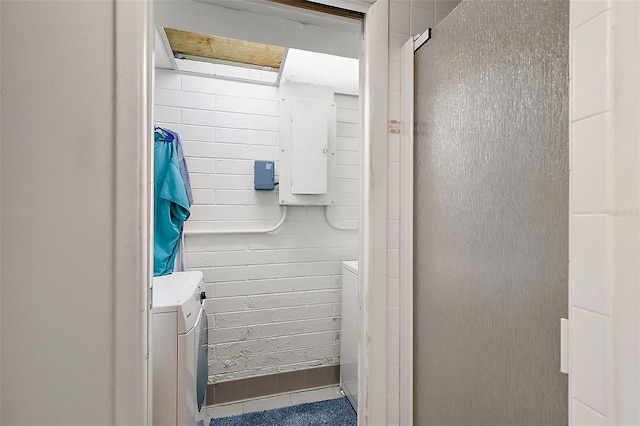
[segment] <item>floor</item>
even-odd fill
[[[339,386],[334,386],[302,391],[299,391],[237,402],[206,407],[204,410],[204,418],[207,419],[231,416],[258,411],[268,410],[306,403],[320,401],[337,398],[342,396],[341,391]]]

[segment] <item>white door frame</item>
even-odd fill
[[[361,112],[363,120],[361,144],[361,206],[359,234],[360,283],[359,338],[359,358],[358,425],[387,425],[387,298],[388,276],[387,269],[388,225],[387,186],[388,164],[388,130],[389,0],[378,0],[365,12],[363,49],[361,61]]]
[[[361,265],[360,284],[360,327],[359,398],[358,425],[386,425],[387,386],[387,155],[388,91],[388,30],[389,0],[315,0],[319,2],[365,13],[362,61],[362,129],[361,206],[359,240]],[[116,57],[116,68],[121,86],[116,95],[118,102],[116,110],[117,117],[134,117],[138,125],[134,128],[116,124],[120,141],[138,141],[129,145],[138,159],[138,176],[122,176],[136,182],[142,208],[138,213],[140,242],[147,245],[147,258],[137,262],[137,276],[141,276],[140,301],[144,301],[144,308],[138,303],[129,308],[139,316],[138,321],[122,322],[122,327],[132,327],[138,330],[139,345],[143,345],[146,351],[149,334],[147,323],[149,312],[147,293],[152,276],[149,272],[149,241],[152,223],[150,216],[150,189],[151,153],[149,149],[152,101],[151,102],[153,65],[151,60],[153,53],[152,20],[152,0],[133,2],[117,0],[119,11],[116,21],[117,42]],[[144,394],[130,400],[130,404],[137,404],[146,414],[146,423],[151,425],[151,394],[145,387]],[[117,380],[120,374],[117,369],[115,393],[124,402],[132,392],[124,380]],[[151,376],[147,375],[148,367],[146,358],[137,366],[142,366],[149,387]],[[117,193],[126,192],[126,188],[120,186]],[[116,347],[122,342],[116,335]],[[123,367],[131,359],[122,359]],[[127,372],[122,369],[124,379]]]
[[[358,426],[387,425],[387,286],[388,208],[387,204],[388,146],[388,132],[389,0],[313,0],[317,2],[365,13],[361,62],[360,100],[362,121],[361,136],[361,180],[359,242],[359,281],[360,307],[359,311],[358,414]]]
[[[415,42],[413,36],[402,46],[401,57],[401,111],[400,120],[401,124],[400,137],[400,242],[399,250],[400,274],[400,340],[400,385],[399,394],[400,406],[399,410],[400,418],[400,425],[408,426],[413,424],[413,239],[414,169],[414,62]]]
[[[151,207],[153,191],[151,178],[153,169],[150,147],[151,98],[152,54],[151,1],[138,1],[115,0],[115,38],[114,42],[115,90],[114,96],[115,170],[114,182],[115,192],[115,241],[113,285],[114,289],[114,372],[114,424],[152,424],[151,407],[151,381],[149,353],[150,324],[149,319],[150,286],[152,278],[152,226]]]
[[[403,45],[401,53],[401,96],[400,101],[401,109],[400,120],[401,124],[400,139],[400,243],[399,251],[400,275],[400,384],[399,394],[400,404],[399,410],[400,418],[400,425],[409,426],[413,424],[413,406],[414,402],[413,389],[413,336],[414,308],[413,304],[414,268],[413,250],[414,238],[413,228],[414,218],[414,96],[415,85],[414,66],[415,51],[423,45],[430,37],[430,28],[420,35],[413,36]]]

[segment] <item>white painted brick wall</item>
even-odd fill
[[[335,230],[327,224],[322,207],[289,207],[287,220],[280,230],[271,234],[245,235],[194,236],[186,238],[186,262],[188,269],[202,270],[205,278],[207,298],[205,306],[209,321],[210,354],[209,380],[215,382],[339,363],[340,310],[341,292],[340,287],[341,261],[357,259],[357,232]],[[195,202],[185,229],[221,229],[260,228],[274,224],[281,218],[276,192],[254,191],[253,186],[253,160],[278,160],[278,88],[173,73],[159,69],[156,73],[155,122],[179,133],[187,156]],[[333,224],[343,227],[357,226],[359,194],[359,163],[360,155],[358,97],[335,95],[338,108],[337,143],[337,203],[327,211]]]

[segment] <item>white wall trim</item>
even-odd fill
[[[343,9],[355,11],[363,13],[368,13],[371,6],[376,0],[312,0],[313,2],[341,8]]]
[[[401,124],[400,137],[400,203],[402,207],[400,211],[400,335],[400,387],[399,391],[400,409],[400,425],[409,426],[413,424],[413,244],[414,148],[414,41],[412,36],[402,48],[401,57],[401,113],[400,120]]]
[[[2,328],[0,322],[0,366],[2,365]],[[2,227],[1,214],[2,210],[1,205],[1,196],[0,198],[0,243],[2,242]],[[2,301],[2,296],[1,273],[0,276],[0,320],[2,317],[1,311]],[[2,387],[0,385],[0,422],[2,418],[2,390],[1,392]],[[2,146],[1,135],[0,137],[0,166],[1,164],[1,158]],[[0,108],[0,129],[2,125],[2,114]],[[0,244],[0,266],[2,262],[1,248],[2,244]],[[0,383],[2,383],[2,377],[1,370],[2,372],[1,366],[0,369]],[[0,39],[0,57],[1,59],[2,44]],[[0,188],[2,187],[1,182],[1,165],[0,168]],[[2,23],[1,14],[2,7],[0,7],[0,21]],[[2,68],[0,58],[0,75]],[[0,76],[0,82],[0,84],[2,80]],[[2,103],[0,101],[0,106]]]
[[[0,322],[0,367],[2,364],[2,328]],[[0,276],[0,320],[2,317],[1,311],[2,301],[2,296],[1,273]],[[2,237],[1,214],[2,210],[1,205],[1,196],[0,198],[0,244],[2,241]],[[0,385],[0,422],[2,418],[2,388]],[[1,135],[0,137],[0,166],[1,164],[1,158],[2,146]],[[2,126],[2,114],[0,108],[0,129]],[[2,265],[1,244],[0,245],[0,265]],[[2,44],[0,39],[0,57],[1,59]],[[1,182],[1,165],[0,168],[0,188],[2,187]],[[0,383],[2,383],[2,379],[1,368],[0,369]],[[0,22],[2,22],[1,13],[2,7],[0,7]],[[2,68],[0,58],[0,75]],[[0,82],[2,81],[0,76]]]
[[[569,104],[568,108],[569,120],[569,153],[570,169],[573,167],[573,152],[573,85],[572,81],[573,77],[573,55],[574,23],[573,25],[574,15],[573,8],[575,7],[574,0],[570,0],[569,5]],[[571,340],[569,337],[568,359],[569,363],[568,367],[567,404],[567,425],[573,425],[573,391],[571,365],[572,361],[571,346]],[[573,187],[573,177],[570,170],[569,180],[569,198],[568,202],[569,206],[568,217],[568,238],[569,250],[571,250],[572,234],[571,230],[573,206]],[[571,321],[572,317],[571,312],[572,301],[571,280],[571,275],[568,279],[567,315],[568,333],[571,334]],[[571,264],[572,251],[569,251],[569,263]]]
[[[151,425],[149,394],[148,323],[149,314],[148,293],[151,276],[150,252],[152,245],[150,238],[150,155],[148,147],[150,140],[150,106],[152,35],[150,26],[151,4],[148,0],[132,2],[125,0],[116,0],[115,5],[115,121],[114,126],[115,142],[115,197],[114,274],[113,278],[114,292],[114,407],[113,424]]]

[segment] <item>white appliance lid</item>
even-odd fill
[[[343,268],[355,274],[358,274],[358,261],[343,261],[342,264]]]
[[[178,312],[178,332],[181,334],[186,332],[192,327],[196,320],[201,306],[200,292],[203,290],[203,275],[201,271],[188,271],[184,272],[177,272],[167,275],[153,278],[153,296],[152,313],[174,312]]]

